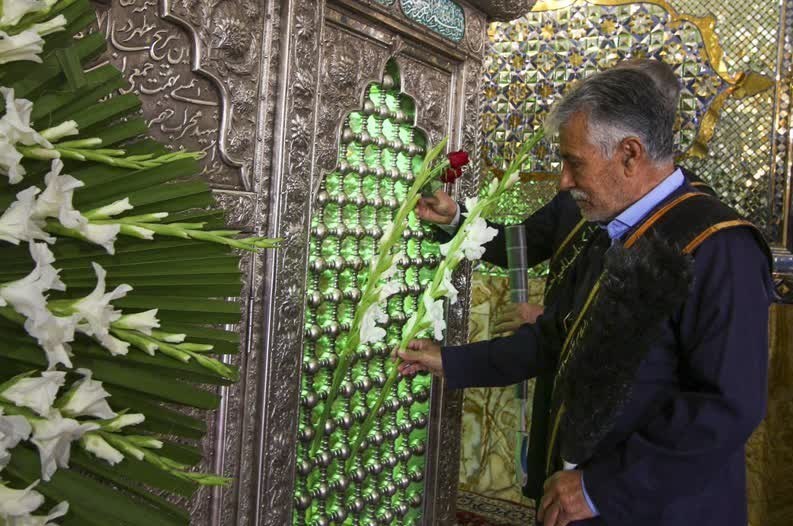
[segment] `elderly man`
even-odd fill
[[[568,191],[560,191],[552,200],[525,220],[527,262],[530,267],[550,259],[544,297],[544,305],[553,305],[565,279],[565,270],[570,268],[569,262],[576,257],[588,237],[598,228],[596,224],[583,221],[578,207]],[[546,455],[549,411],[553,373],[548,374],[537,376],[533,394],[532,407],[533,418],[526,457],[522,460],[528,468],[524,494],[538,500],[543,493],[544,472],[538,469]],[[619,63],[614,67],[633,69],[648,75],[661,94],[665,111],[675,115],[679,104],[680,84],[673,70],[665,63],[651,59],[630,59]],[[435,223],[448,234],[453,234],[459,223],[461,209],[447,194],[439,191],[434,197],[422,199],[417,211],[422,219]],[[513,331],[525,323],[534,323],[543,310],[541,305],[520,303],[507,305],[494,320],[494,333],[500,335]],[[498,266],[507,268],[506,244],[503,226],[493,224],[499,231],[497,237],[487,245],[483,259]],[[689,184],[698,190],[714,195],[713,190],[694,175],[681,169]]]
[[[767,247],[754,227],[716,199],[693,190],[672,161],[672,114],[663,106],[663,96],[644,72],[615,68],[585,79],[555,107],[546,124],[550,132],[558,132],[563,166],[560,188],[570,192],[586,221],[599,224],[568,271],[556,299],[535,324],[523,325],[510,337],[443,349],[430,340],[417,340],[401,355],[403,375],[425,370],[444,376],[450,388],[508,385],[539,374],[553,374],[548,455],[544,464],[548,476],[537,514],[545,526],[563,526],[573,523],[615,526],[746,526],[744,443],[765,413],[768,305],[773,291]]]

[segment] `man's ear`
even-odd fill
[[[646,159],[647,153],[641,141],[638,137],[631,136],[623,139],[620,144],[619,151],[622,158],[622,162],[626,176],[630,177],[635,175],[637,169],[642,163]]]

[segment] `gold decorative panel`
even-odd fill
[[[515,454],[521,415],[520,410],[521,400],[516,397],[516,390],[514,386],[499,388],[471,388],[465,390],[463,411],[460,476],[460,487],[465,490],[492,497],[529,504],[529,500],[523,497],[518,482]],[[508,278],[475,271],[473,277],[471,307],[469,317],[469,342],[480,341],[503,335],[494,332],[493,328],[502,308],[508,303],[510,298]],[[529,283],[530,301],[537,303],[542,301],[544,279],[531,279]],[[531,418],[531,404],[528,404],[526,418],[527,423]],[[532,394],[534,382],[529,381],[529,398]]]
[[[725,201],[759,225],[771,240],[783,240],[788,156],[786,145],[790,82],[789,53],[783,44],[787,4],[767,0],[753,5],[751,10],[737,9],[734,3],[690,0],[672,3],[661,0],[640,3],[623,0],[539,1],[531,12],[511,23],[494,23],[489,28],[490,45],[484,78],[485,101],[481,123],[485,139],[483,150],[486,164],[497,168],[513,155],[516,146],[541,124],[551,106],[575,81],[633,56],[659,59],[671,65],[683,84],[675,137],[681,163],[712,185]],[[550,193],[560,168],[555,143],[546,143],[533,165],[525,167],[524,184],[516,189],[495,217],[507,223],[525,218]]]

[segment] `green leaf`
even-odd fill
[[[130,140],[140,135],[148,132],[148,127],[144,119],[140,118],[128,118],[122,122],[115,123],[111,126],[100,131],[92,130],[91,136],[101,139],[104,147],[110,147],[122,142]],[[129,155],[134,153],[130,147],[125,147]],[[128,174],[131,170],[125,170]]]
[[[95,245],[88,245],[80,241],[68,239],[60,239],[52,248],[54,254],[59,265],[67,261],[80,260],[96,261],[101,264],[161,261],[162,262],[179,259],[179,254],[183,254],[187,258],[200,258],[231,253],[229,248],[222,245],[193,240],[166,238],[156,238],[150,241],[143,241],[124,237],[116,240],[116,253],[112,255],[107,254],[105,250]]]
[[[43,95],[36,100],[31,115],[31,119],[37,129],[44,129],[67,120],[69,110],[79,109],[80,104],[90,105],[125,84],[119,71],[111,65],[104,65],[85,74],[86,85],[79,91],[62,91]],[[59,115],[59,110],[67,106],[64,115]]]
[[[223,274],[239,275],[239,269],[238,258],[234,256],[221,255],[212,257],[183,259],[174,259],[167,267],[160,262],[126,262],[107,265],[108,274],[115,279],[139,277],[162,276],[173,276]],[[65,267],[61,273],[61,278],[68,279],[95,278],[94,270],[86,265],[81,268]]]
[[[184,159],[156,167],[132,172],[122,177],[117,177],[110,181],[87,188],[81,188],[74,193],[74,199],[75,207],[81,210],[87,210],[108,204],[128,196],[135,191],[153,187],[164,182],[195,174],[199,171],[198,163],[191,159]]]
[[[233,303],[220,300],[205,299],[190,297],[179,297],[145,296],[134,290],[128,296],[113,302],[118,307],[124,309],[138,309],[159,308],[158,317],[162,322],[200,323],[205,324],[240,323],[240,307],[239,303]]]
[[[30,69],[26,75],[20,76],[18,80],[10,83],[10,87],[15,88],[15,97],[36,100],[36,94],[51,84],[55,84],[58,80],[63,78],[60,66],[56,57],[52,55],[43,59],[43,62]],[[74,42],[74,48],[81,61],[84,62],[100,54],[106,47],[104,33],[94,33]]]
[[[141,103],[137,96],[130,94],[115,96],[107,101],[73,113],[69,116],[70,120],[76,121],[80,131],[79,138],[86,138],[93,137],[90,130],[91,126],[107,123],[119,118],[140,108]]]
[[[146,241],[135,240],[128,238],[122,238],[116,241],[116,254],[109,254],[100,248],[77,241],[72,241],[79,246],[66,245],[73,240],[59,239],[53,249],[58,265],[62,265],[66,268],[76,265],[88,265],[91,261],[95,261],[101,265],[110,267],[115,265],[156,262],[163,264],[181,260],[178,254],[184,254],[184,259],[189,260],[223,256],[227,255],[229,251],[228,247],[211,243],[182,239],[163,238]],[[26,259],[30,260],[29,253]]]
[[[61,69],[65,76],[70,89],[75,91],[80,89],[87,83],[78,57],[73,48],[64,48],[56,50],[56,56],[59,62]]]
[[[219,385],[227,385],[231,382],[192,361],[185,363],[158,353],[153,356],[131,349],[127,355],[120,357],[111,355],[97,343],[84,341],[74,341],[72,348],[75,355],[80,361],[91,360],[95,363],[104,363],[114,367],[121,366],[127,369],[131,373],[141,376],[152,374],[158,374],[170,381],[175,378],[191,380],[200,383]]]
[[[181,212],[172,213],[162,221],[165,223],[178,222],[205,222],[205,230],[220,229],[225,228],[225,213],[221,210],[190,210]]]
[[[56,501],[67,500],[70,505],[70,512],[81,517],[85,524],[104,526],[120,521],[124,522],[135,516],[135,521],[150,526],[176,526],[184,523],[174,517],[148,505],[142,501],[72,470],[58,469],[49,482],[41,482],[35,490]],[[9,465],[5,468],[15,476],[29,483],[41,478],[38,455],[25,447],[14,448]]]
[[[96,21],[96,15],[93,7],[88,0],[76,0],[65,8],[58,11],[67,19],[67,24],[65,30],[45,36],[45,42],[44,53],[47,54],[55,49],[73,45],[74,39],[74,35],[82,31]],[[53,9],[52,14],[56,13]]]
[[[118,358],[112,362],[84,356],[75,356],[72,361],[74,368],[87,368],[93,371],[94,379],[155,397],[160,400],[203,409],[214,409],[218,407],[219,397],[214,393],[197,388],[193,385],[177,381],[173,377],[164,375],[157,371],[141,374],[139,369],[125,364],[124,357]],[[43,351],[32,341],[25,342],[15,338],[11,345],[0,346],[0,355],[14,361],[46,368],[47,362]]]
[[[239,345],[240,341],[240,336],[238,332],[227,331],[221,329],[185,324],[172,323],[162,328],[165,332],[180,333],[186,333],[192,338],[198,338],[204,340],[208,340],[223,341]]]
[[[142,286],[137,284],[135,287],[136,291],[141,294],[156,296],[169,295],[179,295],[183,297],[210,298],[219,298],[238,297],[240,294],[240,282],[233,284],[218,284],[214,285],[208,284],[191,284],[188,289],[183,285]],[[204,323],[209,324],[214,322],[202,318]],[[82,291],[87,291],[89,287],[85,287]]]
[[[146,485],[190,498],[199,485],[178,478],[148,463],[139,461],[133,457],[128,456],[121,462],[113,466],[83,450],[75,443],[72,448],[70,465],[74,465],[85,471],[108,480],[126,490],[147,500],[157,507],[176,518],[181,518],[188,525],[190,517],[187,512],[150,493],[142,485]]]
[[[133,412],[142,412],[147,416],[147,420],[152,419],[166,421],[170,422],[176,426],[183,428],[191,429],[205,435],[207,429],[205,421],[184,414],[166,407],[153,400],[148,396],[135,391],[115,386],[109,386],[105,389],[111,394],[110,402],[111,406],[120,410],[127,408],[134,410]]]
[[[173,442],[164,441],[162,449],[158,450],[158,454],[166,456],[178,462],[192,466],[198,465],[202,458],[201,451],[195,447],[182,444],[178,444]]]
[[[205,181],[193,180],[191,181],[182,181],[175,183],[163,184],[151,189],[138,191],[129,195],[130,201],[136,208],[128,213],[137,215],[150,212],[140,212],[139,209],[145,205],[150,205],[183,197],[201,194],[209,196],[210,201],[206,204],[212,204],[209,188]]]

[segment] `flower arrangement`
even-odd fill
[[[322,439],[326,421],[330,416],[333,403],[337,398],[344,377],[355,353],[361,344],[378,342],[385,338],[387,332],[377,324],[388,320],[383,307],[389,298],[400,290],[396,282],[389,281],[397,271],[395,250],[407,225],[408,214],[414,209],[424,191],[429,187],[433,187],[439,175],[443,177],[449,172],[461,175],[463,166],[469,162],[466,152],[456,152],[435,163],[446,144],[445,139],[427,153],[417,176],[407,193],[391,224],[386,226],[380,239],[378,252],[370,264],[365,284],[343,347],[321,415],[315,426],[316,432],[311,444],[310,456],[316,455]]]
[[[151,490],[189,497],[199,485],[224,485],[226,477],[193,471],[201,456],[196,448],[181,442],[203,436],[204,422],[163,405],[161,401],[206,410],[218,406],[218,396],[193,384],[226,385],[237,380],[238,372],[227,357],[238,349],[238,334],[211,326],[239,323],[239,306],[226,300],[240,295],[239,257],[233,250],[253,251],[277,246],[278,240],[239,236],[240,232],[226,229],[206,184],[197,178],[201,153],[170,151],[145,137],[146,123],[133,115],[141,104],[135,96],[115,94],[123,84],[120,72],[108,64],[86,71],[86,65],[105,48],[102,34],[74,37],[96,19],[91,5],[86,0],[7,0],[0,2],[0,91],[4,103],[0,118],[0,339],[0,525],[47,525],[62,517],[68,524],[105,525],[113,523],[174,525],[190,523],[188,513]]]
[[[520,170],[533,148],[543,138],[543,133],[538,131],[521,148],[501,178],[492,179],[481,198],[473,197],[465,199],[466,210],[465,219],[452,239],[440,247],[441,254],[444,258],[436,270],[432,281],[424,291],[416,311],[403,327],[399,350],[405,350],[410,342],[427,332],[435,339],[441,341],[446,327],[444,305],[446,299],[453,304],[457,301],[458,292],[452,282],[452,273],[463,260],[475,261],[481,258],[485,250],[484,245],[496,236],[497,230],[488,226],[484,217],[497,203],[501,196],[519,180]],[[346,469],[351,470],[360,447],[369,434],[382,405],[391,392],[398,377],[398,363],[391,363],[391,370],[375,404],[370,408],[356,436],[351,442],[351,453],[347,460]],[[432,158],[428,156],[426,162],[431,162]],[[412,208],[415,204],[405,203]],[[456,171],[453,175],[460,176]]]

